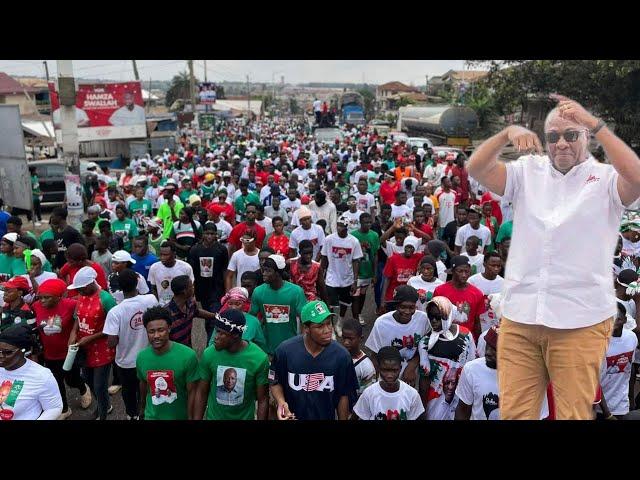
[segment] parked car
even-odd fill
[[[28,162],[29,167],[35,167],[43,197],[41,205],[47,207],[59,206],[63,204],[66,192],[64,180],[65,167],[63,159],[48,159]],[[81,160],[80,163],[80,170],[81,182],[84,182],[88,174],[88,166],[90,162]],[[98,173],[103,173],[99,166]]]

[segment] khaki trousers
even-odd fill
[[[589,327],[574,329],[555,329],[544,326],[521,324],[502,317],[499,330],[498,353],[498,368],[500,411],[502,420],[538,420],[548,383],[552,382],[556,413],[556,419],[589,420],[593,418],[593,404],[598,386],[601,363],[604,357],[612,329],[613,318]]]

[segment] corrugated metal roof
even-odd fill
[[[55,138],[54,132],[53,125],[51,121],[44,121],[22,120],[22,126],[24,130],[33,135],[50,138]]]
[[[3,95],[20,94],[24,94],[25,89],[29,93],[35,93],[40,91],[40,89],[29,87],[24,86],[12,77],[3,72],[0,72],[0,94]]]

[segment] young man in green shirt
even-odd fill
[[[150,345],[138,353],[136,360],[137,375],[140,382],[140,398],[139,417],[148,420],[189,420],[194,419],[193,408],[199,378],[197,357],[195,351],[184,345],[170,340],[171,314],[166,308],[159,306],[148,308],[143,315],[142,319]]]
[[[169,238],[172,230],[174,222],[179,220],[180,211],[184,208],[184,203],[174,200],[175,186],[169,183],[164,189],[162,193],[165,201],[159,208],[156,216],[162,221],[163,229],[162,237],[165,239]]]
[[[234,201],[234,208],[237,215],[244,219],[244,215],[246,210],[247,205],[251,203],[260,204],[262,203],[259,196],[253,192],[248,192],[249,181],[245,179],[240,180],[239,188],[242,194]]]
[[[137,187],[135,191],[135,199],[129,205],[129,210],[136,223],[139,228],[142,226],[142,218],[150,218],[153,213],[153,206],[150,200],[144,198],[145,192],[144,187]]]
[[[307,301],[302,288],[283,279],[283,275],[286,265],[284,257],[280,255],[270,255],[264,262],[261,268],[264,283],[256,288],[251,297],[251,303],[250,314],[255,315],[260,314],[265,334],[267,353],[271,355],[282,342],[298,334],[297,318]]]
[[[111,230],[115,236],[121,238],[124,243],[124,250],[131,252],[132,242],[133,238],[139,235],[138,229],[134,221],[127,217],[128,211],[123,205],[119,204],[116,207],[115,211],[117,219],[111,222]]]
[[[350,232],[360,243],[362,248],[363,256],[360,260],[358,275],[358,289],[353,297],[352,308],[353,317],[359,320],[361,325],[365,324],[364,320],[361,314],[367,290],[370,285],[375,286],[375,267],[378,263],[378,251],[380,246],[380,242],[378,234],[370,229],[373,223],[373,218],[370,213],[365,212],[360,215],[360,229]]]
[[[188,178],[184,178],[182,181],[182,188],[180,194],[179,192],[179,197],[183,204],[188,204],[188,200],[191,195],[198,195],[198,190],[193,189],[192,181]]]
[[[216,330],[214,345],[204,350],[200,364],[200,380],[195,398],[194,419],[221,420],[267,420],[268,412],[268,382],[269,358],[256,344],[241,339],[246,326],[246,321],[242,311],[230,309],[221,314],[217,314],[215,325]]]

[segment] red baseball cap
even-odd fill
[[[4,289],[11,288],[22,290],[27,292],[31,290],[31,287],[27,279],[21,276],[17,276],[12,278],[8,281],[3,283],[2,285]]]

